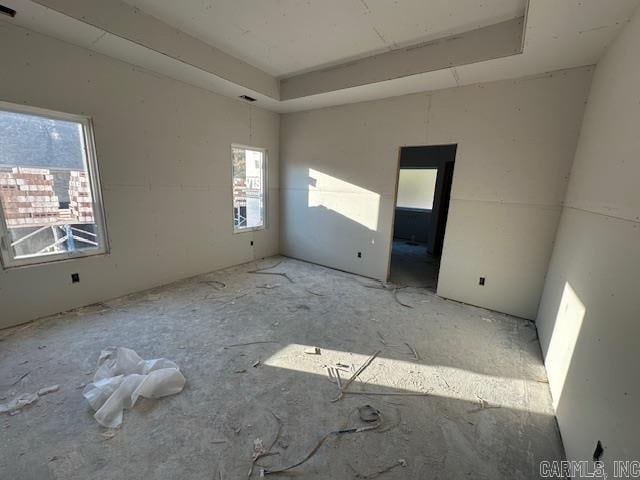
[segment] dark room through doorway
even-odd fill
[[[436,291],[448,213],[457,145],[437,145],[401,147],[400,155],[389,280],[395,284],[421,286]]]

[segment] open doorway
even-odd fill
[[[449,206],[457,145],[438,145],[434,146],[401,147],[399,166],[389,280],[397,284],[419,285],[436,290]]]

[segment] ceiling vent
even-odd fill
[[[242,95],[238,97],[248,102],[255,102],[256,100],[257,99],[247,95]]]
[[[16,11],[10,8],[3,5],[0,5],[0,14],[8,16],[13,18],[16,14]]]

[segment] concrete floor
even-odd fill
[[[422,243],[413,243],[406,240],[398,239],[393,239],[390,276],[390,281],[398,285],[419,285],[435,292],[437,285],[440,259],[433,256],[428,253],[426,244]]]
[[[273,258],[216,272],[0,332],[0,398],[59,383],[60,388],[14,416],[0,416],[0,477],[10,479],[246,479],[256,437],[270,445],[278,428],[271,411],[283,420],[282,434],[273,455],[262,460],[265,465],[279,466],[294,463],[305,456],[322,435],[345,425],[361,425],[353,411],[360,405],[371,404],[383,413],[383,422],[378,430],[330,438],[310,461],[290,473],[289,477],[311,479],[356,479],[353,468],[365,476],[403,459],[408,463],[380,476],[386,479],[538,479],[538,461],[564,458],[535,329],[531,322],[439,298],[427,290],[410,288],[398,291],[399,299],[414,308],[401,307],[390,291],[364,287],[380,285],[372,280],[289,259]],[[82,396],[82,386],[91,379],[100,350],[109,345],[133,347],[143,358],[166,357],[178,363],[188,381],[184,391],[172,397],[141,401],[125,414],[122,428],[110,431],[99,426]],[[371,353],[380,348],[382,352],[351,387],[355,391],[431,393],[423,397],[347,395],[333,404],[338,387],[328,380],[324,366],[339,362],[359,367]],[[273,264],[282,259],[275,271],[288,273],[293,283],[280,276],[249,274],[248,270]],[[303,353],[308,346],[321,347],[320,356]],[[255,341],[275,342],[228,348],[224,346]],[[420,354],[417,361],[405,341]],[[224,281],[225,288],[206,281]]]

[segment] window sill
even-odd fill
[[[266,230],[266,226],[263,226],[259,227],[250,227],[238,229],[234,229],[233,233],[235,234],[239,234],[243,233],[260,231],[262,230]]]
[[[9,271],[28,268],[41,267],[54,264],[58,264],[81,259],[93,257],[110,255],[110,251],[100,250],[102,251],[87,253],[79,253],[72,255],[65,255],[58,258],[41,261],[36,261],[33,259],[19,259],[12,262],[8,265],[3,263],[1,268],[5,271]]]

